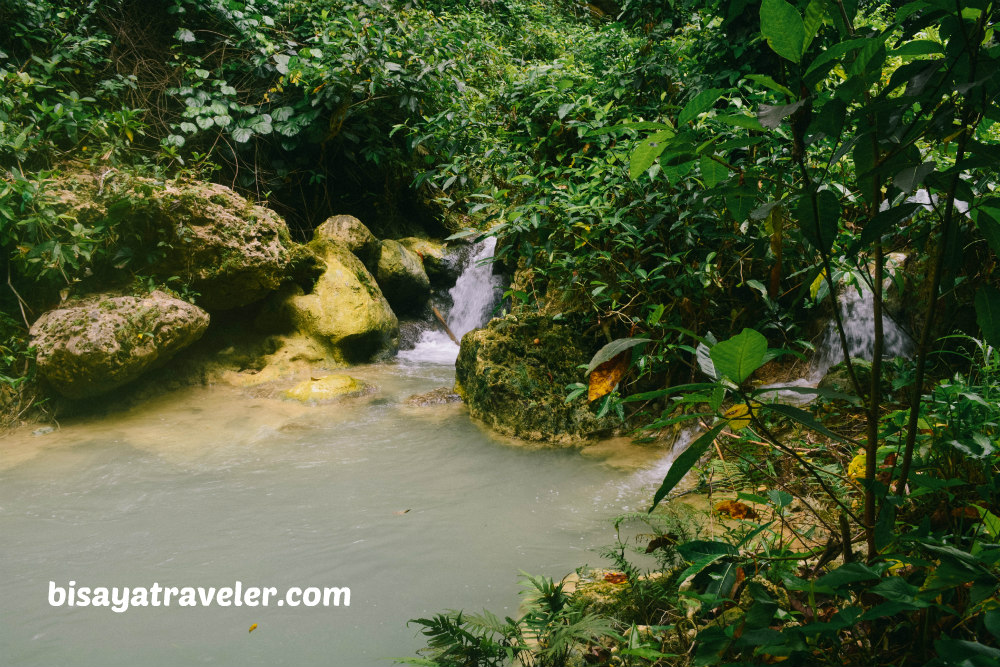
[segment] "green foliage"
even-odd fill
[[[522,573],[526,584],[525,613],[517,620],[507,617],[502,620],[488,611],[478,615],[467,615],[460,611],[438,614],[432,618],[415,619],[410,622],[423,626],[422,634],[428,639],[426,648],[420,652],[428,658],[424,660],[401,660],[408,664],[429,664],[444,667],[467,667],[510,664],[514,661],[545,667],[561,667],[567,664],[572,649],[579,645],[594,642],[612,631],[605,620],[571,606],[570,597],[564,590],[563,583]]]

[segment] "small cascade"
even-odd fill
[[[837,303],[851,357],[872,361],[874,349],[874,294],[864,285],[860,291],[855,287],[848,286],[839,291]],[[815,388],[831,368],[845,359],[835,320],[831,317],[805,375],[799,379],[777,384],[781,386]],[[913,339],[883,310],[883,358],[910,357],[913,349]],[[797,405],[805,405],[813,400],[814,394],[778,390],[764,394],[761,398]]]
[[[458,339],[470,330],[483,326],[489,319],[498,300],[502,288],[500,276],[495,275],[491,261],[495,249],[496,238],[488,237],[473,247],[455,284],[449,292],[454,305],[446,318],[448,326]],[[398,357],[407,361],[446,364],[454,364],[460,349],[439,326],[424,331],[413,349],[399,352]]]
[[[860,291],[854,287],[848,287],[842,290],[837,299],[840,314],[851,358],[859,358],[872,361],[874,349],[874,294],[864,285]],[[844,356],[840,338],[835,321],[831,319],[817,348],[811,366],[810,375],[817,382],[834,365],[844,360]],[[910,336],[883,310],[883,358],[908,357],[912,354],[913,342]]]

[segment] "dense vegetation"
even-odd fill
[[[571,659],[620,664],[1000,664],[1000,495],[997,444],[1000,403],[1000,304],[995,257],[1000,248],[997,10],[989,0],[870,2],[835,0],[698,0],[580,4],[571,0],[279,1],[0,0],[0,171],[0,255],[4,264],[0,381],[10,410],[26,408],[32,356],[23,329],[62,290],[82,289],[97,277],[148,285],[159,237],[112,218],[86,225],[58,214],[50,191],[54,177],[74,168],[217,180],[270,203],[303,239],[330,213],[355,213],[381,229],[421,229],[444,235],[472,224],[499,237],[498,260],[517,275],[509,294],[518,309],[559,317],[571,312],[610,341],[590,367],[617,370],[593,407],[654,435],[694,417],[705,429],[676,462],[652,504],[657,506],[696,465],[711,489],[727,493],[725,532],[703,540],[662,505],[645,519],[644,533],[608,552],[623,575],[610,605],[595,607],[547,579],[533,579],[534,601],[521,619],[445,614],[419,621],[428,637],[427,664],[564,664]],[[847,360],[848,392],[825,392],[809,411],[773,403],[758,389],[762,373],[781,371],[779,355],[809,353],[820,316],[834,315],[840,339],[847,338],[832,295],[846,286],[872,292],[874,353],[870,369]],[[904,294],[897,317],[915,341],[912,360],[883,361],[882,316],[891,292]],[[583,370],[566,399],[584,401]],[[898,252],[906,270],[889,272],[886,259]],[[698,464],[715,442],[720,459]]]

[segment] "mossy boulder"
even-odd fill
[[[83,224],[115,224],[120,236],[116,267],[125,268],[161,279],[177,278],[197,295],[198,305],[212,312],[240,307],[260,299],[283,281],[290,261],[290,235],[284,220],[271,210],[253,203],[226,186],[198,181],[161,181],[111,170],[102,173],[83,171],[69,174],[54,184],[52,194],[59,200],[55,207]]]
[[[313,241],[310,245],[322,258],[325,269],[309,295],[298,290],[287,297],[282,306],[285,313],[294,328],[311,336],[325,345],[330,350],[332,358],[345,363],[361,363],[394,353],[398,347],[399,325],[396,317],[373,277],[358,258],[337,243]]]
[[[565,387],[569,384],[583,381],[583,373],[577,366],[588,363],[600,345],[598,340],[581,338],[578,327],[570,322],[555,322],[543,315],[516,316],[509,315],[505,318],[492,320],[485,328],[471,331],[463,337],[456,365],[456,389],[474,416],[501,434],[525,440],[572,445],[588,438],[612,435],[620,427],[613,418],[598,419],[583,397],[567,404]]]
[[[816,388],[852,395],[856,394],[855,389],[851,381],[846,362],[840,362],[830,368],[818,384]],[[859,383],[865,390],[870,385],[872,369],[871,361],[855,358],[851,360]]]
[[[449,286],[454,284],[460,273],[460,267],[458,259],[458,253],[451,250],[446,243],[418,237],[407,237],[398,240],[402,246],[418,255],[431,284],[437,286]]]
[[[419,256],[396,240],[383,240],[376,274],[378,284],[393,309],[399,314],[419,312],[423,309],[430,295],[430,282]]]
[[[80,399],[102,394],[130,382],[149,370],[162,365],[177,353],[200,338],[209,325],[209,315],[200,308],[157,290],[145,297],[104,295],[91,298],[44,313],[30,328],[31,342],[36,348],[39,372],[61,393],[69,398]]]
[[[364,224],[354,216],[346,215],[337,215],[329,218],[314,230],[314,239],[338,243],[358,257],[369,271],[373,272],[377,271],[381,249],[380,242]]]
[[[286,398],[306,403],[318,403],[345,398],[362,396],[374,390],[371,386],[350,376],[341,374],[334,374],[320,378],[303,381],[286,390],[281,394]]]

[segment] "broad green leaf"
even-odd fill
[[[250,128],[244,127],[237,127],[232,131],[231,135],[234,140],[239,143],[245,143],[253,136],[253,132]]]
[[[701,174],[706,188],[712,188],[718,183],[729,177],[729,170],[710,155],[706,154],[701,156],[700,161]]]
[[[740,384],[762,365],[767,351],[767,341],[765,337],[753,329],[745,328],[741,333],[727,340],[718,343],[711,348],[710,355],[717,372],[729,378],[736,383]]]
[[[824,22],[828,21],[828,17],[825,4],[822,0],[810,0],[806,8],[803,22],[805,33],[805,41],[803,47],[803,53],[807,50]]]
[[[940,44],[931,40],[915,40],[906,43],[899,47],[889,52],[889,56],[904,58],[922,55],[937,54],[943,53],[943,46]]]
[[[769,76],[761,74],[749,74],[745,78],[760,84],[774,91],[779,92],[793,99],[797,97],[790,89],[783,85],[778,83],[772,78]]]
[[[1000,349],[1000,290],[991,286],[983,286],[977,292],[975,298],[975,305],[977,316],[977,322],[982,330],[983,336],[987,343],[995,348]]]
[[[847,585],[863,581],[879,580],[880,578],[876,572],[863,563],[845,563],[831,572],[816,579],[814,583],[818,587],[827,587],[835,590]]]
[[[974,211],[974,216],[977,227],[995,253],[1000,254],[1000,209],[987,207],[983,207]]]
[[[674,136],[674,130],[662,130],[641,141],[632,152],[630,159],[629,173],[632,180],[636,179],[647,170],[662,153],[667,146],[667,140]]]
[[[739,114],[734,114],[730,115],[716,115],[713,120],[722,122],[728,125],[756,131],[760,131],[764,130],[758,119],[754,116]]]
[[[291,118],[294,113],[294,109],[289,106],[283,106],[273,111],[272,114],[273,120],[281,122],[286,121]]]
[[[825,254],[829,252],[836,238],[840,218],[841,206],[837,196],[832,190],[823,190],[816,193],[814,202],[813,197],[803,196],[796,205],[795,213],[801,232],[813,247],[821,253]]]
[[[660,487],[655,493],[652,505],[648,511],[652,512],[660,502],[677,484],[698,461],[714,440],[729,422],[721,421],[691,443],[672,463]]]
[[[914,166],[905,168],[895,175],[893,179],[893,185],[903,192],[908,194],[918,187],[924,180],[925,178],[935,170],[936,163],[932,161],[928,161]]]
[[[617,339],[603,346],[593,357],[586,371],[585,375],[589,375],[593,370],[602,364],[612,359],[622,352],[636,346],[651,342],[651,339],[645,338],[624,338]]]
[[[677,122],[678,126],[685,124],[690,121],[695,119],[700,114],[711,108],[718,100],[722,93],[726,92],[726,89],[709,89],[699,93],[689,100],[680,113]]]
[[[763,0],[760,11],[761,27],[761,32],[771,49],[780,56],[795,63],[799,63],[805,50],[806,40],[806,32],[803,20],[798,11],[789,3],[784,0]]]
[[[889,230],[896,229],[912,216],[923,205],[916,203],[903,203],[880,212],[866,222],[860,238],[860,247],[865,248],[881,238]]]
[[[737,222],[742,222],[746,220],[750,214],[756,207],[756,198],[745,190],[736,190],[726,195],[725,202],[727,208]]]

